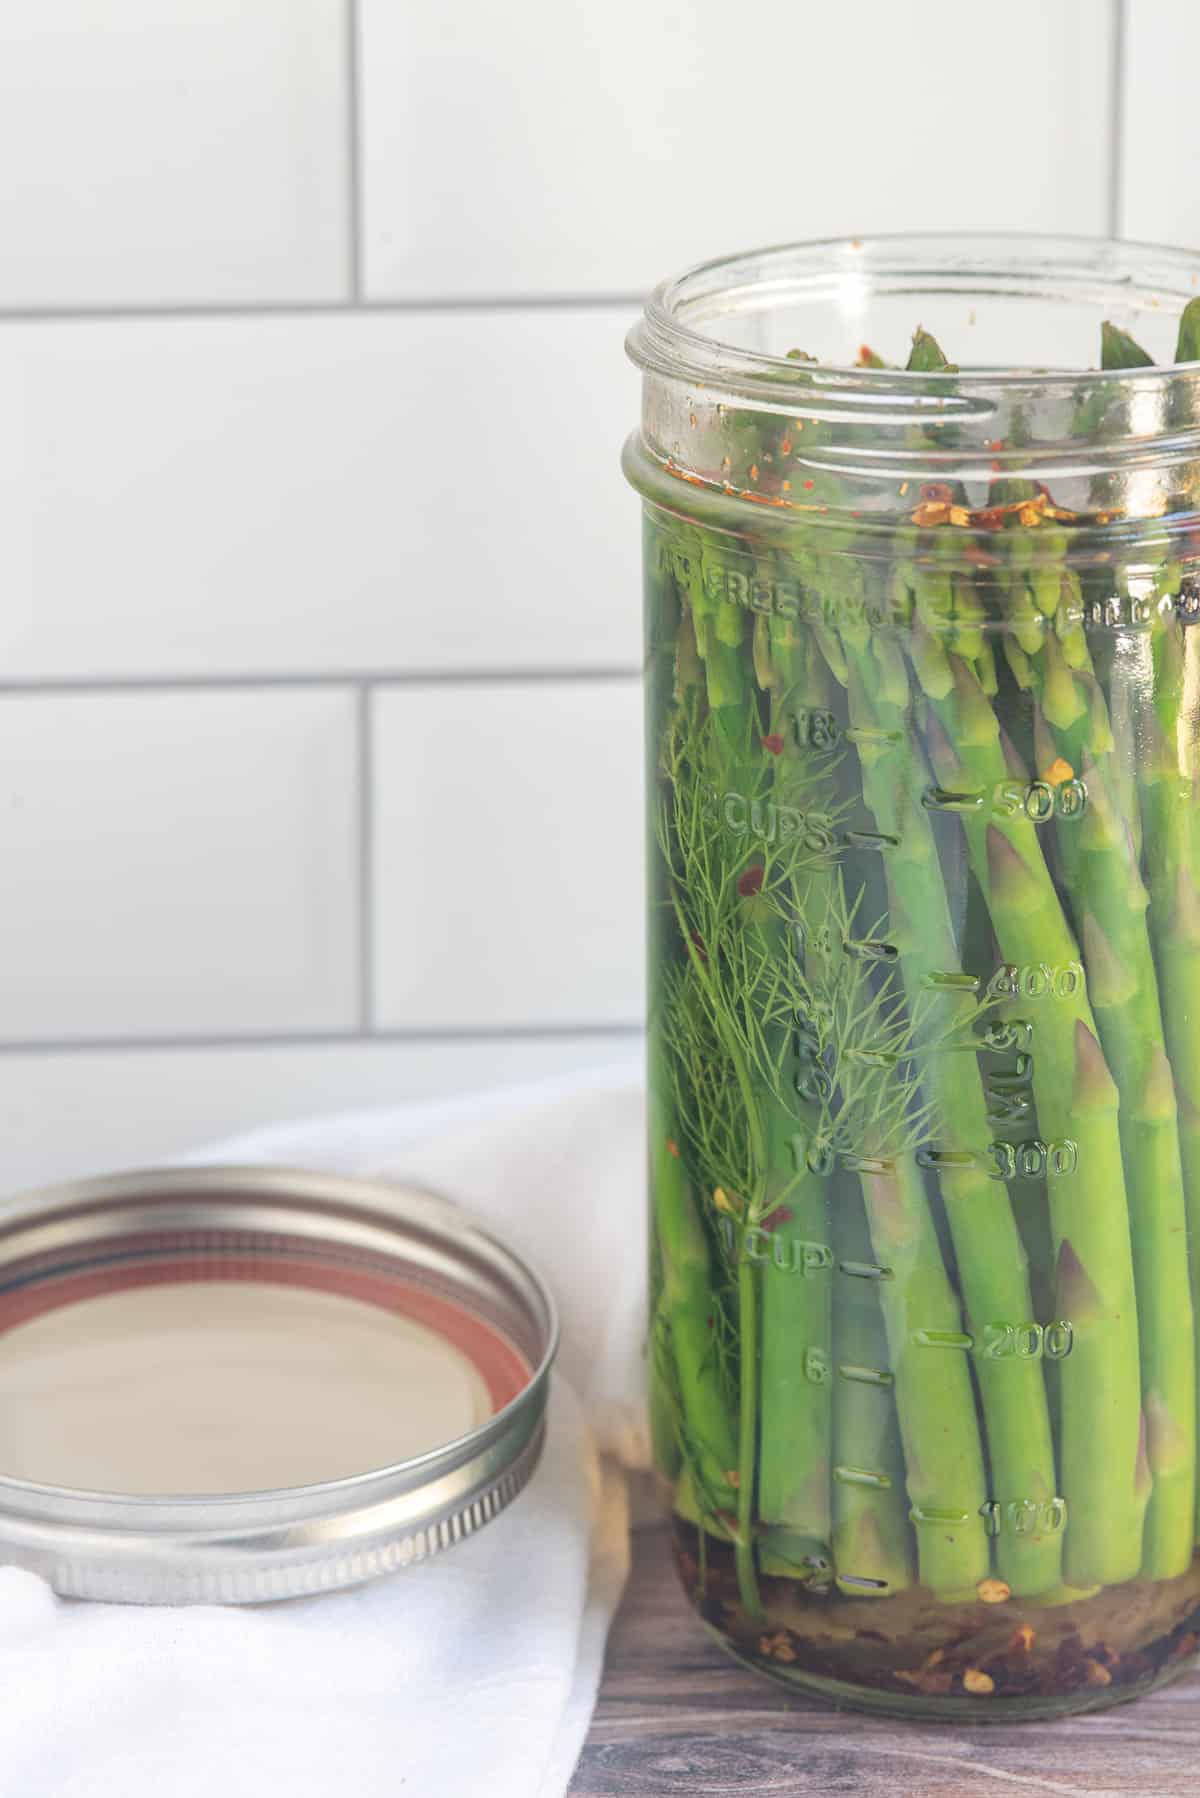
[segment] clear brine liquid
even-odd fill
[[[809,533],[767,548],[649,507],[646,544],[650,678],[652,1407],[659,1471],[669,1486],[683,1579],[711,1627],[769,1670],[894,1708],[1081,1705],[1143,1686],[1195,1647],[1200,1581],[1196,1568],[1196,1341],[1191,1274],[1200,1226],[1200,832],[1191,803],[1200,667],[1184,570],[1152,562],[1125,588],[1108,569],[1079,573],[1018,525],[988,559],[867,563]]]

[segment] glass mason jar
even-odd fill
[[[1200,1632],[1195,1281],[1200,1240],[1200,629],[1200,363],[1094,370],[1108,319],[1169,365],[1181,307],[1200,290],[1200,258],[1082,239],[899,238],[790,247],[707,265],[657,290],[629,341],[645,400],[624,467],[644,502],[649,721],[653,1425],[682,1582],[708,1627],[738,1658],[796,1686],[875,1710],[970,1718],[1037,1716],[1109,1703],[1149,1687],[1185,1664]],[[914,325],[930,330],[962,372],[917,347],[925,373],[879,366],[873,352],[904,357]]]

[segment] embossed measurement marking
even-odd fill
[[[909,1518],[914,1525],[961,1526],[969,1522],[971,1516],[968,1512],[936,1507],[925,1507],[915,1504],[910,1507]]]
[[[857,1156],[845,1152],[840,1158],[840,1164],[845,1171],[875,1175],[885,1175],[894,1171],[896,1164],[893,1158]]]
[[[994,1499],[986,1501],[979,1509],[985,1524],[985,1532],[992,1537],[1007,1533],[1019,1536],[1034,1534],[1054,1534],[1060,1532],[1066,1524],[1067,1506],[1063,1497],[1057,1497],[1041,1502],[1031,1499],[1015,1500],[1002,1504]]]
[[[950,812],[966,812],[980,810],[985,802],[985,793],[979,789],[960,792],[933,786],[926,789],[922,795],[922,803],[928,810]]]
[[[1088,796],[1085,782],[1074,775],[1056,785],[1040,779],[1024,784],[1018,781],[1003,781],[990,790],[984,788],[957,790],[931,785],[922,792],[922,804],[931,812],[976,813],[986,809],[989,816],[1012,818],[1022,814],[1035,824],[1042,824],[1057,816],[1065,820],[1079,818],[1087,808]]]
[[[832,1478],[843,1484],[857,1485],[886,1490],[892,1487],[892,1477],[885,1472],[844,1465],[834,1465]]]
[[[899,949],[893,944],[875,939],[858,939],[844,938],[843,943],[843,950],[846,955],[866,961],[892,962],[899,958]]]
[[[912,1332],[912,1341],[920,1346],[939,1349],[968,1350],[973,1347],[973,1337],[961,1332],[918,1329]]]
[[[982,983],[979,977],[959,971],[929,971],[922,977],[922,986],[931,990],[956,991],[966,993],[979,993]]]
[[[890,1388],[894,1382],[894,1377],[889,1371],[869,1368],[852,1364],[840,1364],[837,1369],[839,1377],[855,1382]]]
[[[982,1341],[968,1333],[919,1329],[912,1331],[912,1341],[919,1346],[968,1352],[976,1349],[984,1358],[1031,1360],[1039,1359],[1062,1360],[1070,1353],[1074,1342],[1074,1327],[1068,1321],[1060,1319],[1044,1326],[1031,1321],[1019,1323],[984,1323]]]
[[[851,1260],[843,1260],[838,1263],[839,1272],[851,1277],[885,1280],[894,1278],[893,1270],[885,1266]]]
[[[916,1153],[917,1164],[921,1167],[943,1172],[966,1171],[978,1165],[978,1156],[972,1151],[943,1150],[927,1146],[918,1149]]]
[[[893,852],[900,847],[901,838],[884,833],[855,830],[848,830],[843,833],[843,842],[845,846],[886,854]]]
[[[836,1577],[839,1587],[851,1587],[865,1591],[880,1592],[885,1592],[890,1590],[889,1582],[885,1580],[839,1573]]]

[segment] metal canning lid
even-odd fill
[[[36,1570],[62,1595],[143,1603],[260,1602],[347,1586],[428,1558],[482,1527],[518,1496],[539,1460],[557,1325],[553,1302],[539,1277],[485,1227],[445,1199],[395,1184],[276,1169],[208,1167],[122,1175],[25,1194],[0,1210],[0,1563]]]

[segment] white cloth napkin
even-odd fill
[[[276,1126],[195,1157],[399,1176],[434,1187],[487,1217],[546,1275],[561,1308],[563,1333],[544,1461],[521,1499],[485,1530],[438,1559],[358,1589],[261,1608],[138,1608],[60,1601],[36,1575],[0,1569],[0,1792],[7,1798],[324,1798],[351,1792],[357,1798],[558,1798],[567,1788],[594,1704],[607,1630],[627,1573],[629,1513],[623,1466],[644,1466],[647,1456],[641,1389],[644,1253],[641,1071],[632,1061],[604,1073],[512,1089],[485,1098]]]

